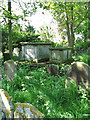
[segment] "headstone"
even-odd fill
[[[4,63],[4,72],[7,77],[8,80],[13,80],[13,77],[16,75],[17,69],[16,65],[13,60],[9,60],[5,62]]]
[[[0,103],[1,101],[0,107],[0,111],[3,111],[1,112],[2,114],[2,118],[12,118],[14,114],[14,110],[12,102],[12,98],[13,97],[9,96],[8,92],[7,92],[2,89],[0,89],[0,101],[1,99]]]
[[[79,85],[80,85],[80,82],[82,84],[82,88],[84,91],[87,87],[88,89],[88,87],[90,84],[90,73],[89,75],[90,71],[90,67],[86,64],[83,62],[74,62],[74,64],[73,62],[69,68],[68,67],[66,78],[66,82],[65,86],[67,87],[67,85],[69,85],[68,79],[69,80],[73,80],[71,79],[75,80],[76,84]]]
[[[47,72],[51,75],[57,76],[59,73],[59,67],[56,65],[52,64],[47,67]]]
[[[22,118],[31,118],[33,120],[37,118],[38,119],[40,119],[44,117],[44,114],[43,114],[32,105],[28,103],[15,103],[15,107],[14,118],[19,118],[17,119]]]
[[[13,55],[18,56],[19,56],[19,48],[14,48],[13,53]]]

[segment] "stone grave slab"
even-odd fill
[[[4,73],[7,77],[8,80],[13,80],[13,77],[16,75],[17,69],[16,65],[13,60],[9,60],[5,62],[4,63]]]

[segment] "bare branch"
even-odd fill
[[[3,18],[6,23],[7,23],[5,16],[4,18]]]
[[[14,0],[13,0],[12,1],[16,3],[18,2]]]
[[[7,11],[4,7],[0,6],[3,10]]]
[[[18,0],[19,4],[19,5],[23,11],[23,8],[21,4],[20,0]],[[24,3],[23,0],[22,3]]]

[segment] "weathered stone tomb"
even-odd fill
[[[51,43],[41,43],[43,42],[39,43],[39,42],[36,43],[24,42],[19,43],[21,44],[21,54],[20,52],[21,56],[20,60],[25,60],[38,62],[38,61],[46,59],[49,59],[49,48],[51,47]]]

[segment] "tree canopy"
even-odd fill
[[[3,38],[3,44],[5,41],[6,40],[8,44],[8,41],[6,37],[8,34],[10,38],[11,36],[12,41],[10,42],[9,43],[9,49],[11,49],[10,51],[12,51],[12,49],[10,46],[12,46],[11,44],[15,43],[16,40],[17,42],[17,43],[22,40],[24,41],[29,38],[29,39],[34,37],[35,33],[33,26],[30,25],[30,21],[27,20],[27,17],[29,17],[36,12],[36,11],[39,5],[40,9],[41,8],[49,10],[54,17],[58,23],[58,31],[60,35],[61,35],[64,39],[67,34],[68,42],[68,46],[72,47],[72,52],[74,47],[74,46],[76,42],[75,35],[77,34],[82,35],[82,39],[83,41],[87,41],[89,36],[89,32],[88,28],[89,24],[88,20],[89,18],[89,3],[87,2],[67,2],[53,1],[49,1],[31,2],[22,2],[22,5],[19,0],[19,6],[22,11],[22,13],[21,15],[17,15],[14,11],[10,10],[10,1],[6,6],[2,1],[2,4],[0,4],[0,11],[2,19],[1,19],[2,21],[1,22],[3,34],[5,35]],[[20,20],[24,21],[28,23],[28,26],[26,26],[25,35],[22,29],[22,26],[20,22],[19,22]],[[46,33],[44,32],[43,36],[46,37],[44,36],[49,37],[47,36],[49,32]],[[39,37],[38,36],[37,34],[35,38]],[[10,33],[12,34],[10,36],[9,32]],[[15,36],[17,33],[17,37]],[[45,28],[42,29],[45,30]],[[10,32],[11,30],[13,32]],[[34,35],[32,35],[33,32]],[[7,8],[8,5],[8,10]],[[45,38],[48,39],[50,38]],[[16,2],[15,0],[14,2]],[[42,34],[41,32],[40,34]],[[31,38],[30,36],[31,35]]]
[[[68,45],[73,48],[73,47],[75,43],[75,34],[82,34],[82,39],[87,40],[88,38],[88,18],[89,12],[88,14],[89,10],[88,5],[90,3],[84,2],[63,2],[55,1],[52,1],[48,2],[43,2],[43,4],[40,3],[41,8],[43,5],[43,9],[51,10],[51,12],[54,16],[54,17],[58,22],[58,32],[59,30],[60,34],[64,35],[67,34],[68,41]]]

